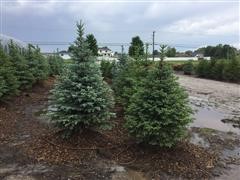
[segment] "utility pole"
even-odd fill
[[[121,57],[123,58],[124,47],[125,46],[121,45]]]
[[[153,50],[152,51],[152,59],[154,62],[154,52],[155,38],[155,31],[153,31],[153,35],[152,40],[153,41],[152,46]]]
[[[145,44],[146,48],[146,53],[145,51],[146,60],[148,60],[148,51],[149,43],[147,43]]]

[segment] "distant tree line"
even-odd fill
[[[8,49],[7,53],[5,49],[0,43],[0,100],[11,95],[18,94],[21,90],[32,87],[33,84],[45,79],[49,76],[59,74],[61,70],[62,66],[62,59],[58,56],[50,56],[49,58],[45,58],[41,53],[39,48],[29,44],[27,48],[21,48],[12,41],[8,45]]]
[[[220,44],[216,46],[209,46],[200,48],[195,51],[195,53],[201,53],[205,55],[203,56],[209,56],[214,59],[232,59],[236,57],[237,53],[237,49],[234,47],[226,44],[224,45]]]
[[[222,81],[226,81],[239,83],[240,81],[240,57],[237,57],[233,59],[222,59],[202,60],[194,63],[191,60],[186,62],[182,64],[173,64],[173,66],[174,70],[178,71],[182,71],[187,75],[197,75],[198,77],[212,79]]]

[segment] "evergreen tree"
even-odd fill
[[[37,65],[35,73],[35,77],[37,77],[37,80],[44,80],[48,77],[49,73],[49,64],[46,58],[41,54],[40,49],[39,47],[36,47],[34,51],[34,57],[37,62]]]
[[[166,54],[167,57],[175,57],[176,55],[176,49],[175,48],[167,47]]]
[[[170,147],[174,145],[184,136],[186,131],[186,127],[191,121],[191,110],[188,103],[187,95],[177,82],[175,77],[170,67],[166,65],[159,63],[158,67],[149,72],[149,74],[142,85],[138,88],[136,93],[132,97],[126,113],[126,127],[131,135],[135,137],[141,142],[147,143],[153,145],[157,145],[166,147]]]
[[[15,75],[15,68],[11,62],[10,63],[9,57],[4,51],[2,46],[0,43],[0,97],[7,95],[9,95],[16,94],[19,86],[19,84]]]
[[[14,75],[15,75],[18,81],[21,88],[26,88],[30,87],[33,83],[34,81],[34,77],[32,73],[30,68],[29,67],[28,63],[23,54],[18,46],[11,41],[9,45],[9,52],[10,60],[13,65],[14,66],[16,71],[15,71]]]
[[[58,55],[52,55],[54,56],[50,56],[48,57],[49,69],[49,75],[53,76],[56,75],[60,75],[61,71],[62,73],[63,65],[63,59]]]
[[[167,50],[166,49],[167,45],[162,44],[161,46],[160,44],[160,51],[159,49],[160,59],[160,65],[162,66],[164,59],[166,56]]]
[[[97,41],[93,34],[90,34],[86,36],[86,41],[88,44],[89,49],[91,50],[93,55],[96,56],[98,55],[98,48]]]
[[[141,84],[143,79],[145,79],[145,78],[148,73],[148,69],[149,69],[148,65],[152,62],[150,61],[139,61],[134,59],[128,58],[127,57],[126,61],[122,59],[122,63],[120,60],[118,67],[117,75],[114,77],[113,82],[113,88],[115,93],[121,102],[123,104],[127,106],[130,98],[135,93],[137,89]]]
[[[38,62],[36,58],[35,57],[34,48],[36,47],[32,46],[34,45],[28,44],[27,50],[25,51],[24,55],[27,61],[29,69],[34,78],[33,83],[35,83],[36,82],[38,78],[36,74],[38,74],[35,72],[39,71],[38,68]]]
[[[112,92],[108,85],[104,82],[101,73],[99,65],[95,62],[96,60],[92,54],[91,50],[88,49],[88,45],[84,37],[84,27],[81,21],[80,23],[77,24],[78,36],[74,44],[71,51],[73,56],[73,62],[61,75],[58,82],[53,90],[52,104],[50,109],[49,114],[53,122],[59,127],[65,129],[65,136],[69,136],[73,133],[83,129],[92,127],[107,128],[109,127],[109,120],[112,116],[114,114],[110,112],[113,107],[113,99]]]
[[[137,59],[143,56],[144,56],[144,45],[142,41],[139,36],[134,37],[132,39],[131,46],[129,48],[129,56],[133,57],[133,58]]]

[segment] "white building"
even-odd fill
[[[71,56],[69,52],[63,50],[63,51],[58,52],[59,56],[63,59],[66,60],[71,59]]]
[[[112,57],[114,56],[114,52],[110,49],[107,47],[101,47],[103,48],[98,48],[98,54],[99,56]]]

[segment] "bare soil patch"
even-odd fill
[[[157,178],[176,178],[200,179],[213,177],[212,171],[217,164],[217,157],[213,151],[208,151],[201,147],[190,143],[186,140],[181,142],[171,149],[159,148],[142,144],[137,144],[134,139],[128,136],[127,132],[123,127],[124,122],[123,115],[123,108],[118,104],[115,109],[117,117],[112,120],[115,124],[112,130],[106,131],[97,131],[96,129],[86,130],[74,136],[68,140],[63,140],[60,136],[60,130],[40,121],[36,113],[47,107],[49,92],[54,82],[54,79],[50,79],[42,84],[36,85],[31,91],[25,92],[7,103],[0,106],[1,119],[0,124],[1,139],[0,140],[0,177],[4,178],[13,175],[26,175],[38,179],[111,179],[117,169],[111,168],[117,164],[129,169],[135,170],[143,173],[146,179]],[[6,171],[6,167],[11,168]]]

